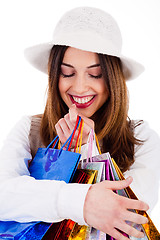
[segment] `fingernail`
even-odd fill
[[[128,181],[132,180],[132,177],[130,176],[125,179]]]
[[[146,217],[145,224],[147,224],[149,220],[148,221],[148,217],[147,219]]]
[[[144,239],[145,235],[142,231],[141,236],[142,239],[143,237]]]

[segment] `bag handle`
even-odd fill
[[[50,147],[54,144],[54,148],[53,146],[54,149],[56,145],[59,140],[58,134],[51,142],[47,147],[45,153],[47,152]]]
[[[58,157],[59,157],[63,149],[68,142],[68,144],[66,150],[67,151],[69,151],[71,147],[72,143],[75,133],[78,128],[81,121],[81,117],[79,116],[77,116],[77,119],[76,124],[73,131],[72,130],[72,134],[70,136],[62,146],[59,152]]]
[[[71,151],[70,150],[74,137],[75,133],[78,128],[80,124],[82,119],[81,118],[80,116],[77,116],[77,119],[76,124],[73,131],[71,135],[71,138],[66,149],[67,151]]]
[[[101,153],[102,155],[99,144],[98,139],[93,129],[94,128],[91,128],[88,139],[87,144],[88,142],[88,149],[87,164],[89,162],[89,158],[91,162],[92,160],[92,155],[93,145],[93,141],[97,141],[96,142],[97,147],[100,155]]]
[[[59,152],[61,152],[65,145],[68,143],[66,150],[69,151],[75,134],[75,132],[79,126],[79,125],[81,121],[81,117],[79,116],[77,116],[76,124],[73,131],[72,132],[70,136],[63,145],[60,149],[61,151]],[[59,141],[59,139],[58,134],[51,142],[47,147],[45,153],[46,154],[51,146],[53,145],[53,150]]]
[[[80,126],[79,127],[78,134],[76,142],[74,149],[74,153],[75,151],[77,154],[78,150],[78,146],[79,148],[79,153],[81,153],[82,140],[83,130],[84,125],[84,121],[85,120],[81,119]]]
[[[87,159],[87,163],[89,162],[89,158],[91,162],[92,156],[93,144],[94,132],[92,128],[91,128],[88,139],[87,144],[88,142],[88,152]]]

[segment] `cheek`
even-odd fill
[[[104,94],[108,95],[108,89],[105,84],[103,79],[102,81],[101,79],[101,81],[98,82],[97,80],[97,85],[94,86],[96,87],[99,94],[103,95]]]
[[[98,90],[100,91],[98,92],[100,97],[101,101],[104,102],[108,99],[109,95],[109,92],[107,87],[103,81],[101,84],[99,84]]]
[[[66,91],[67,89],[66,81],[64,81],[64,79],[60,77],[58,87],[59,87],[59,91],[62,96]]]

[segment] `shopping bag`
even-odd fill
[[[80,240],[88,239],[88,237],[90,233],[90,227],[85,226],[81,226],[69,219],[70,220],[65,220],[59,223],[53,223],[52,225],[43,238],[43,240],[69,240],[77,239]],[[74,183],[80,183],[91,184],[96,182],[97,175],[98,171],[97,170],[87,169],[86,170],[78,169],[76,171],[72,181]],[[81,121],[79,131],[77,138],[76,144],[74,149],[77,153],[78,149],[78,141],[79,143],[79,153],[81,149],[82,135],[81,133],[81,137],[79,137],[79,135],[80,131],[82,133],[83,131],[83,121]]]
[[[21,223],[21,224],[17,222],[13,221],[0,221],[0,240],[4,239],[11,240],[15,239],[15,236],[20,232],[26,233],[24,232],[26,232],[36,224],[38,222],[25,223]]]
[[[105,166],[105,162],[90,162],[86,163],[82,161],[84,160],[82,160],[81,165],[81,169],[84,169],[97,170],[97,177],[96,181],[97,183],[101,181],[105,180],[105,168],[106,170]]]
[[[89,147],[88,156],[86,160],[85,158],[81,164],[82,167],[87,167],[88,163],[91,162],[91,163],[98,162],[105,162],[105,179],[108,180],[116,181],[125,179],[121,171],[116,163],[109,153],[105,153],[101,154],[99,144],[92,128],[91,131],[89,138]],[[149,222],[146,224],[138,224],[132,223],[128,221],[127,223],[132,226],[138,230],[143,232],[145,236],[145,237],[138,239],[145,240],[156,240],[160,239],[160,234],[153,223],[151,219],[145,211],[133,210],[133,212],[136,212],[148,218]],[[117,190],[116,193],[122,196],[127,197],[133,199],[138,199],[130,187],[128,187],[125,189]],[[93,141],[95,141],[96,139],[97,146],[100,154],[92,157],[91,153],[92,151],[93,145]],[[106,235],[106,239],[109,240],[113,240],[112,236]],[[132,237],[128,236],[131,240],[136,240],[137,238]],[[92,237],[92,233],[91,231],[90,238],[90,239],[94,239]],[[99,238],[94,238],[97,239],[101,239]],[[123,235],[127,236],[126,234]]]
[[[33,160],[30,165],[29,169],[30,175],[36,179],[61,180],[65,181],[67,183],[71,182],[78,165],[81,155],[80,153],[72,152],[68,150],[70,150],[70,146],[74,136],[75,132],[75,131],[78,127],[81,121],[81,117],[78,117],[77,120],[76,125],[71,135],[60,149],[55,149],[56,144],[58,141],[58,136],[49,144],[47,148],[39,148]],[[62,149],[66,146],[67,143],[66,151]],[[54,143],[54,145],[53,149],[49,147],[53,145]]]
[[[52,225],[43,238],[43,240],[69,240],[67,239],[71,240],[76,239],[81,240],[86,239],[90,232],[90,227],[84,226],[79,225],[73,221],[69,219],[70,220],[63,220],[62,222],[58,223],[53,223]],[[72,181],[74,183],[80,183],[91,184],[96,182],[97,172],[96,170],[86,170],[78,169],[76,171]]]
[[[91,229],[90,227],[84,225],[82,226],[77,223],[75,223],[75,224],[68,238],[69,239],[68,240],[75,240],[78,239],[78,240],[82,240],[86,239],[85,240],[89,239],[89,237]],[[76,171],[76,175],[81,173],[81,174],[83,173],[84,174],[85,172],[85,179],[84,177],[82,182],[81,180],[81,183],[90,184],[92,184],[96,182],[97,175],[97,171],[96,170],[92,170],[88,169],[86,170],[78,170]],[[67,240],[63,238],[59,238],[58,240],[64,239],[63,240]],[[75,177],[76,178],[78,176],[75,176]]]
[[[160,240],[160,234],[154,224],[149,216],[145,211],[136,210],[134,211],[148,218],[148,223],[146,224],[141,225],[142,228],[142,230],[145,234],[146,235],[145,238],[142,239],[147,240]],[[115,159],[110,159],[112,168],[115,169],[116,175],[115,173],[115,177],[117,180],[121,180],[125,179],[122,173],[114,160]],[[121,195],[127,196],[128,198],[135,199],[137,200],[138,198],[137,197],[130,187],[125,188],[127,189],[122,190]],[[140,229],[138,224],[137,226],[136,224],[137,229]],[[133,227],[133,225],[132,223],[128,223],[128,224],[132,224]]]
[[[80,153],[73,152],[69,151],[76,131],[83,120],[78,116],[75,127],[71,135],[67,140],[65,144],[59,149],[54,149],[58,142],[58,136],[49,144],[47,148],[39,148],[36,154],[29,167],[30,175],[36,179],[62,180],[68,183],[72,181],[73,177],[78,165],[81,155]],[[51,223],[38,222],[24,223],[20,223],[12,221],[8,222],[9,221],[0,221],[0,239],[5,239],[9,240],[14,239],[19,240],[28,239],[32,239],[41,240],[42,238],[50,227]],[[62,149],[67,145],[66,150]],[[51,149],[52,144],[55,146]]]
[[[38,149],[37,153],[29,168],[31,175],[37,179],[43,179],[62,180],[67,182],[71,182],[73,178],[76,169],[81,155],[80,153],[73,152],[69,152],[74,136],[75,132],[79,127],[78,134],[76,145],[80,137],[82,141],[82,131],[83,121],[78,115],[75,127],[71,135],[66,142],[60,149],[54,149],[57,144],[58,140],[58,136],[52,141],[46,149],[42,148]],[[56,233],[55,236],[57,236],[61,233],[61,229],[66,227],[66,223],[71,230],[73,227],[72,221],[68,222],[65,220],[61,222],[52,224],[44,223],[38,223],[26,233],[20,239],[31,239],[31,235],[33,239],[39,240],[46,235],[48,240],[49,237],[47,233],[49,230],[49,233],[52,232],[52,237],[54,236],[54,232]],[[66,146],[66,150],[62,150],[64,146]],[[42,230],[38,227],[43,226]],[[67,229],[63,231],[66,233]],[[50,147],[53,145],[52,149]],[[80,136],[81,133],[81,138]]]
[[[85,240],[89,239],[91,228],[87,226],[84,225],[84,226],[79,225],[76,223],[69,237],[68,236],[68,240],[82,240],[86,239]],[[76,172],[76,175],[79,174],[81,172],[85,173],[87,175],[81,183],[89,184],[93,184],[96,183],[97,179],[98,171],[96,170],[88,169],[82,170],[78,169]],[[77,176],[75,176],[75,177],[76,178]]]

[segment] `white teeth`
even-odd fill
[[[82,104],[89,102],[94,96],[92,96],[81,98],[76,97],[72,96],[75,102]]]

